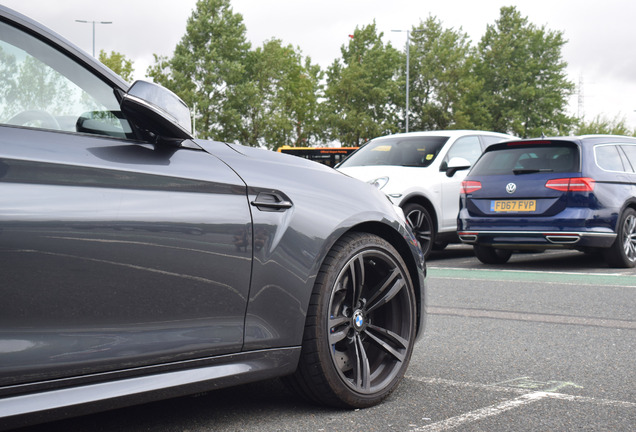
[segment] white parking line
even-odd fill
[[[476,410],[454,417],[412,430],[412,432],[418,432],[445,431],[467,423],[471,423],[489,417],[497,415],[515,408],[529,404],[540,400],[549,397],[551,393],[543,392],[533,392],[521,396],[517,398],[505,401],[499,404],[494,405]]]
[[[545,399],[558,399],[572,402],[587,403],[602,406],[610,406],[618,408],[636,408],[636,403],[571,395],[547,391],[538,391],[527,393],[527,391],[516,387],[505,387],[500,384],[492,385],[477,383],[462,382],[438,378],[423,378],[410,375],[405,378],[424,383],[469,388],[480,388],[486,391],[502,391],[518,393],[523,393],[522,395],[493,405],[440,421],[411,430],[411,432],[438,432],[450,430],[464,424],[475,422],[485,418],[495,416],[510,410],[520,407]]]
[[[480,389],[486,391],[503,391],[521,394],[527,394],[528,390],[517,387],[507,386],[502,386],[498,384],[491,385],[487,384],[468,382],[463,382],[440,378],[435,378],[419,377],[411,375],[405,375],[405,379],[408,379],[419,382],[432,385],[444,385],[454,387],[458,387],[476,389]]]

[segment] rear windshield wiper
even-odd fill
[[[539,173],[546,172],[553,172],[553,170],[551,169],[513,169],[513,173],[516,175],[523,174]]]

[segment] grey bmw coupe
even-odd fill
[[[400,210],[374,187],[313,162],[265,150],[226,143],[193,139],[188,107],[172,92],[148,82],[126,83],[99,62],[29,18],[0,5],[0,377],[0,429],[281,376],[307,399],[335,407],[366,407],[381,402],[400,382],[424,324],[425,268],[422,253]]]

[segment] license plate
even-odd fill
[[[495,200],[491,202],[491,211],[496,212],[532,212],[536,211],[536,200]]]

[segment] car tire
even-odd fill
[[[435,230],[432,217],[427,209],[422,205],[414,203],[409,203],[403,207],[404,214],[420,244],[422,252],[426,259],[429,255],[435,242]]]
[[[476,256],[482,263],[489,264],[503,264],[507,262],[510,258],[512,254],[512,250],[500,249],[496,249],[496,248],[478,245],[474,245],[473,249]]]
[[[441,251],[445,249],[448,246],[449,242],[435,242],[432,247],[432,250],[437,251]]]
[[[617,225],[617,236],[612,246],[604,251],[604,257],[606,262],[610,267],[623,268],[631,268],[636,266],[636,209],[628,208],[622,214]]]
[[[319,272],[309,305],[298,370],[285,381],[296,391],[311,401],[334,407],[361,408],[372,406],[382,401],[396,388],[408,367],[416,335],[416,302],[413,286],[407,269],[399,254],[389,243],[377,236],[363,233],[350,233],[339,240],[328,254]]]

